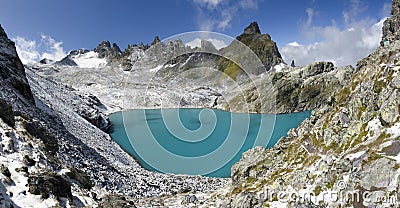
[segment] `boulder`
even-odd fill
[[[72,199],[71,185],[68,180],[67,180],[63,177],[57,174],[53,173],[43,173],[41,174],[33,175],[29,176],[28,181],[29,191],[31,194],[40,195],[45,199],[49,198],[51,194],[52,195],[56,197],[66,197],[64,198]]]

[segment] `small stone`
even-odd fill
[[[28,166],[34,166],[36,163],[36,161],[32,159],[27,155],[26,154],[23,158],[23,163],[27,165]]]
[[[0,171],[3,175],[7,177],[11,177],[11,173],[7,167],[3,164],[1,164],[0,169]]]

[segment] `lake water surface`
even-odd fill
[[[110,135],[122,148],[136,158],[143,167],[149,170],[167,173],[198,175],[203,175],[215,177],[229,177],[232,165],[240,160],[242,153],[256,146],[273,147],[281,137],[286,136],[288,131],[292,128],[296,128],[302,121],[311,116],[311,111],[277,115],[269,114],[253,114],[233,113],[225,111],[212,109],[192,109],[183,108],[179,109],[158,109],[132,110],[115,113],[109,116],[113,126]]]

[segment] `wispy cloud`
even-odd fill
[[[307,26],[311,26],[313,19],[313,18],[315,15],[315,11],[311,8],[307,8],[306,11],[308,17],[307,20],[306,24]]]
[[[239,3],[241,8],[246,9],[258,9],[258,6],[260,1],[258,0],[241,0]]]
[[[18,36],[16,38],[12,38],[16,45],[17,52],[21,60],[24,64],[33,63],[37,62],[42,59],[45,58],[57,61],[61,59],[66,56],[66,54],[62,46],[62,42],[58,41],[47,35],[41,35],[40,41],[32,40],[27,40],[26,38]]]
[[[258,5],[263,0],[242,0],[235,2],[231,2],[227,0],[192,0],[198,7],[198,25],[200,30],[212,31],[214,30],[223,31],[231,26],[231,23],[234,18],[234,14],[238,13],[240,9],[241,10],[254,10],[258,9]]]
[[[37,46],[36,41],[28,40],[25,39],[25,38],[18,36],[17,37],[12,39],[15,43],[17,52],[21,60],[24,64],[29,63],[37,62],[40,56],[40,54],[37,50]]]
[[[368,9],[368,7],[363,1],[359,0],[350,0],[350,7],[349,9],[342,12],[345,23],[348,24],[352,21],[359,15]]]
[[[63,42],[59,42],[47,35],[41,35],[41,43],[45,45],[46,51],[42,53],[40,58],[42,59],[45,58],[53,60],[60,60],[66,56],[66,54],[62,46]]]
[[[385,2],[383,6],[380,13],[382,14],[380,14],[382,18],[387,17],[391,15],[392,3],[390,2]]]
[[[198,4],[209,8],[209,9],[213,9],[214,8],[222,2],[225,0],[193,0],[194,2]]]
[[[281,49],[282,54],[286,62],[293,60],[299,65],[305,65],[317,61],[332,61],[336,66],[355,65],[358,60],[359,60],[375,50],[379,45],[380,40],[382,36],[382,28],[385,18],[378,20],[368,17],[360,19],[356,16],[364,11],[366,7],[363,3],[357,0],[351,0],[349,10],[343,12],[343,20],[345,21],[345,25],[342,29],[333,21],[330,25],[324,26],[315,26],[312,21],[312,19],[315,14],[315,10],[308,9],[305,11],[308,16],[307,22],[304,23],[303,32],[307,40],[311,40],[309,44],[302,44],[297,42],[293,42],[286,45]]]

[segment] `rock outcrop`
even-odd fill
[[[400,39],[399,33],[398,32],[400,29],[400,3],[395,0],[394,0],[392,4],[392,9],[391,14],[394,15],[386,20],[385,21],[383,27],[383,34],[381,44],[383,46],[389,44],[389,43]]]
[[[24,67],[18,56],[15,48],[15,44],[8,38],[4,30],[0,24],[0,65],[1,69],[0,74],[0,98],[7,98],[6,102],[11,105],[16,105],[16,101],[27,102],[33,104],[34,102],[33,96],[25,75]]]
[[[357,207],[368,206],[387,207],[398,206],[400,154],[399,148],[400,128],[400,94],[399,89],[400,81],[399,76],[400,64],[400,41],[393,38],[390,44],[379,48],[369,56],[358,62],[356,69],[348,71],[346,84],[332,92],[332,105],[325,105],[315,108],[310,119],[306,119],[298,128],[290,131],[287,137],[282,139],[273,148],[266,150],[255,148],[246,152],[240,162],[234,165],[232,169],[232,186],[228,195],[230,197],[222,204],[232,207],[249,207],[275,206],[298,207]],[[319,69],[315,70],[313,65],[306,68],[307,74],[328,70],[327,74],[337,71],[328,64],[321,68],[322,64],[317,64]],[[341,196],[348,194],[358,194],[359,198],[329,198],[323,197],[330,193],[335,193]],[[393,5],[394,16],[385,23],[396,22],[399,1],[394,0]],[[292,196],[281,198],[278,193],[294,194]],[[400,31],[396,30],[389,37],[398,37]],[[320,91],[328,91],[322,85]],[[320,77],[314,81],[320,81],[324,77]],[[384,34],[387,28],[383,27]]]
[[[122,54],[122,52],[118,45],[115,43],[112,44],[108,41],[102,41],[94,50],[94,52],[98,53],[98,57],[101,58],[105,58],[109,60],[112,60],[121,58]]]
[[[336,67],[330,62],[318,62],[302,67],[296,67],[291,69],[273,73],[269,73],[258,79],[254,79],[253,84],[245,85],[242,88],[242,92],[231,98],[223,108],[227,110],[238,112],[273,113],[287,113],[318,109],[327,106],[331,106],[335,101],[334,95],[338,90],[349,84],[352,75],[356,70],[352,66],[340,67]],[[244,96],[246,99],[239,99]]]
[[[236,39],[248,46],[260,59],[268,71],[272,67],[284,62],[275,42],[271,38],[270,34],[261,34],[259,27],[257,22],[252,22],[249,26],[244,29],[244,33],[238,36]]]
[[[1,27],[0,32],[0,105],[1,109],[0,118],[0,152],[3,169],[0,179],[0,202],[3,207],[29,207],[58,206],[64,207],[73,206],[79,207],[90,206],[96,206],[103,197],[107,199],[107,195],[148,196],[177,193],[181,190],[205,191],[212,190],[225,185],[228,180],[222,179],[213,179],[195,176],[176,176],[150,172],[142,169],[134,159],[120,148],[101,128],[105,129],[109,126],[109,122],[104,113],[106,107],[95,97],[75,90],[42,77],[37,73],[46,67],[57,69],[58,65],[49,65],[29,66],[26,74],[24,67],[19,59],[13,42],[9,40]],[[70,56],[79,56],[89,54],[87,50],[71,51]],[[42,200],[32,200],[39,198],[33,195],[42,195]]]

